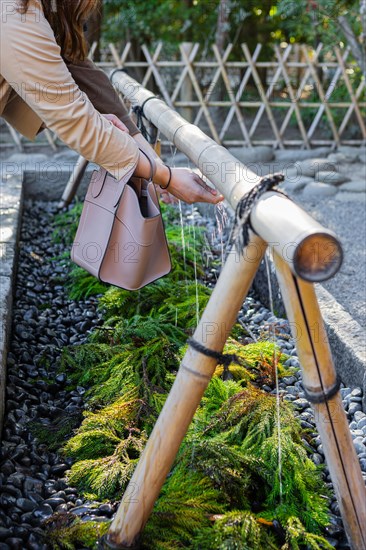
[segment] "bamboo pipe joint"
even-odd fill
[[[306,237],[299,243],[295,249],[293,259],[293,268],[296,274],[304,280],[314,283],[324,281],[329,279],[335,275],[341,267],[343,260],[343,251],[340,242],[335,236],[330,233],[322,232],[317,232]]]
[[[313,283],[324,281],[334,276],[342,265],[343,257],[342,245],[336,235],[330,230],[325,228],[303,210],[294,202],[274,190],[266,193],[256,202],[251,211],[250,222],[252,228],[289,266],[294,274],[303,280]]]

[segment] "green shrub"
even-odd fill
[[[308,459],[305,445],[308,435],[294,416],[292,405],[258,389],[260,384],[274,384],[276,375],[282,376],[291,372],[283,364],[287,357],[269,340],[243,346],[239,341],[241,328],[235,326],[223,352],[235,354],[241,362],[229,366],[230,379],[223,381],[227,374],[219,364],[205,393],[144,531],[142,541],[142,548],[169,550],[185,548],[194,550],[278,548],[284,549],[307,547],[318,550],[329,547],[320,534],[328,521],[328,500],[320,469]],[[203,271],[195,263],[199,257],[198,248],[204,246],[203,232],[197,228],[185,234],[185,249],[182,244],[181,228],[174,217],[174,209],[164,207],[174,266],[172,273],[135,293],[113,287],[93,290],[100,290],[99,305],[104,324],[95,328],[86,344],[64,348],[61,366],[73,383],[85,386],[88,409],[80,426],[63,447],[62,452],[75,460],[67,475],[70,483],[90,499],[121,499],[149,435],[163,406],[187,346],[186,341],[190,335],[210,296],[211,291],[193,279],[195,271],[200,275]],[[93,525],[84,531],[77,523],[59,528],[60,535],[54,534],[55,548],[73,548],[87,537],[91,549],[100,533]],[[75,274],[71,284],[78,297],[93,292],[92,282],[83,273]]]

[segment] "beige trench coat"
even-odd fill
[[[130,135],[121,131],[103,117],[95,108],[87,95],[80,90],[62,58],[52,30],[43,13],[40,0],[30,0],[28,12],[21,15],[17,10],[18,0],[0,0],[0,115],[16,129],[29,139],[34,139],[43,123],[50,129],[66,144],[89,160],[101,165],[119,179],[138,162],[138,146]]]

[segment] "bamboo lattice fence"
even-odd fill
[[[276,148],[296,147],[307,148],[322,145],[333,147],[343,144],[350,145],[360,145],[366,143],[366,91],[365,80],[361,78],[349,48],[326,50],[321,43],[314,49],[304,45],[275,45],[273,59],[263,62],[261,55],[262,45],[258,44],[252,53],[247,44],[241,44],[241,56],[236,61],[232,59],[233,44],[229,44],[221,55],[215,44],[211,46],[210,51],[204,51],[198,43],[182,43],[174,54],[167,54],[161,42],[152,51],[145,45],[141,46],[142,60],[135,60],[131,43],[126,43],[120,52],[113,43],[106,48],[98,65],[109,73],[115,67],[125,69],[144,87],[151,89],[170,106],[175,108],[187,119],[197,125],[218,143],[227,146],[243,146],[270,145]],[[24,141],[13,131],[11,136],[18,146]],[[49,134],[46,139],[54,145],[55,139]],[[95,43],[90,51],[89,57],[93,58]]]

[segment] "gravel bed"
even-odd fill
[[[110,520],[119,503],[99,503],[85,500],[66,482],[65,473],[73,462],[49,450],[34,437],[29,424],[36,421],[47,427],[61,411],[81,417],[84,407],[82,386],[71,392],[64,389],[68,382],[66,374],[57,374],[58,359],[63,345],[83,343],[91,330],[101,322],[97,309],[97,298],[75,302],[69,300],[62,282],[65,275],[65,269],[55,257],[64,252],[61,245],[52,243],[50,224],[56,212],[56,204],[33,201],[27,201],[24,210],[19,256],[18,273],[13,313],[13,328],[8,363],[7,397],[3,439],[0,454],[0,550],[46,550],[50,548],[44,537],[44,522],[55,512],[70,512],[86,521],[92,519],[99,521]],[[253,296],[249,296],[237,318],[249,335],[245,341],[252,341],[271,330],[276,332],[276,340],[282,351],[291,357],[284,364],[293,369],[293,374],[282,379],[278,385],[282,398],[292,402],[303,427],[311,429],[314,437],[312,445],[308,445],[309,454],[316,464],[323,464],[324,456],[321,441],[316,431],[313,412],[304,396],[296,351],[287,320],[276,317]],[[360,388],[353,389],[342,387],[341,392],[355,445],[366,480],[366,416],[361,408],[362,392]],[[348,548],[345,538],[337,502],[333,497],[331,505],[332,516],[328,533],[330,541],[335,548]],[[186,220],[207,226],[207,235],[213,236],[214,255],[219,256],[228,236],[218,237],[213,220],[204,220],[198,212],[186,208]],[[217,269],[207,267],[207,285],[213,286],[219,273]],[[328,471],[325,467],[324,474],[328,486],[332,487]],[[265,391],[276,393],[269,386],[262,386]]]

